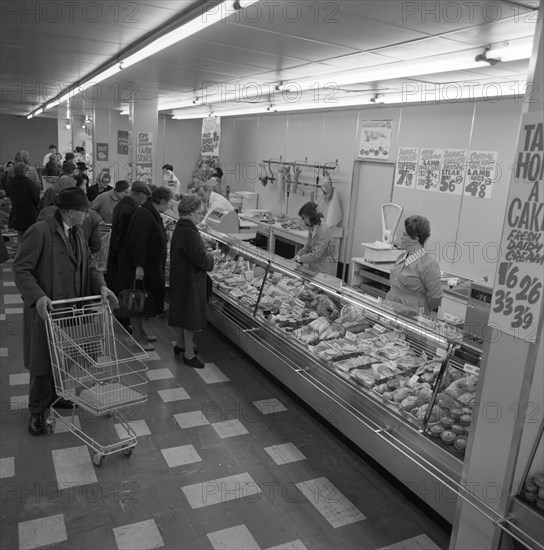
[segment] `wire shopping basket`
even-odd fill
[[[121,451],[129,457],[136,442],[136,435],[120,411],[147,401],[147,367],[143,361],[147,354],[113,316],[109,304],[99,296],[53,301],[46,323],[53,376],[57,395],[72,402],[94,416],[113,415],[121,424],[128,435],[127,439],[108,445],[101,445],[74,423],[74,408],[71,419],[60,415],[52,405],[51,414],[46,423],[47,433],[54,433],[56,421],[60,422],[95,451],[93,458],[95,465],[100,466],[105,455]]]

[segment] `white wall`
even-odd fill
[[[165,164],[172,164],[176,175],[182,184],[182,190],[186,190],[187,186],[192,180],[192,174],[196,166],[200,153],[201,130],[202,122],[200,119],[194,120],[174,120],[170,117],[160,115],[159,122],[158,161],[161,167]]]
[[[512,99],[502,99],[497,102],[469,102],[395,107],[385,105],[317,113],[271,114],[222,119],[220,156],[226,183],[233,190],[247,190],[259,193],[259,207],[285,214],[287,205],[279,205],[277,187],[269,183],[265,188],[257,179],[256,166],[264,160],[282,158],[286,161],[297,161],[322,164],[338,160],[339,168],[333,178],[344,213],[343,228],[347,231],[347,217],[354,163],[357,157],[361,120],[393,120],[393,128],[390,161],[396,161],[398,146],[450,148],[497,151],[501,177],[495,182],[491,199],[480,199],[401,189],[393,189],[393,200],[404,206],[404,217],[417,213],[427,216],[431,220],[432,234],[428,247],[437,253],[442,269],[473,278],[487,277],[493,282],[495,267],[493,261],[495,249],[493,245],[499,238],[506,201],[507,188],[521,113],[521,101]],[[287,214],[295,217],[300,206],[310,198],[310,192],[302,188],[299,195],[290,197]],[[304,169],[303,181],[315,181],[315,171]],[[377,201],[372,207],[373,197],[367,196],[369,207],[381,208]],[[364,234],[359,236],[361,241],[366,241]]]

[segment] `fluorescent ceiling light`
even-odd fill
[[[79,93],[84,91],[90,87],[96,85],[104,80],[113,76],[121,71],[120,65],[116,64],[95,76],[90,79],[78,87],[77,90]]]
[[[32,118],[33,118],[34,115],[31,113],[29,114],[28,114],[26,118],[29,120]]]
[[[47,110],[52,108],[60,104],[60,100],[55,100],[45,105],[44,109]]]
[[[497,101],[502,98],[522,95],[526,87],[526,81],[511,81],[513,82],[487,83],[476,85],[451,83],[427,88],[419,83],[413,83],[415,88],[395,93],[380,93],[379,98],[383,103],[392,104],[453,102],[467,100],[486,99],[490,101]],[[352,97],[343,97],[335,103],[330,103],[307,101],[274,103],[273,112],[291,112],[313,110],[327,110],[362,105],[369,106],[373,104],[372,99],[377,96],[373,92]],[[226,106],[213,109],[213,115],[219,117],[242,116],[254,114],[266,114],[271,112],[269,103],[263,102],[251,107],[231,109]],[[210,115],[210,110],[196,109],[189,109],[174,114],[173,119],[184,119],[205,118]]]
[[[211,4],[208,10],[202,11],[191,20],[153,41],[136,52],[95,76],[90,78],[86,81],[63,95],[57,100],[51,102],[45,107],[48,109],[65,102],[76,95],[116,74],[121,70],[127,68],[152,55],[210,26],[235,13],[232,0],[226,0],[216,5]],[[244,8],[260,0],[246,0],[239,2],[239,8]]]
[[[435,74],[457,71],[475,69],[485,70],[487,63],[475,61],[475,56],[480,53],[480,49],[472,48],[463,52],[457,52],[408,61],[399,61],[357,70],[352,69],[330,74],[325,76],[283,81],[277,85],[279,89],[268,83],[257,83],[253,80],[239,81],[235,83],[226,82],[215,86],[213,90],[209,89],[191,91],[192,98],[196,94],[201,98],[202,102],[207,104],[224,103],[231,101],[246,101],[264,94],[263,91],[273,94],[274,102],[283,90],[293,89],[302,92],[318,88],[325,90],[327,86],[343,86]],[[503,53],[502,60],[507,61],[521,60],[531,58],[532,38],[511,41],[508,46],[501,46],[502,50],[492,47],[487,53],[487,57],[501,57],[497,54]],[[177,102],[172,100],[159,104],[159,110],[182,108],[191,106],[193,100],[181,99]],[[243,98],[235,91],[230,91],[233,87],[243,91]]]
[[[208,10],[199,14],[193,19],[174,30],[155,40],[149,44],[120,62],[120,68],[125,69],[138,62],[158,52],[163,50],[180,41],[208,27],[217,23],[223,19],[227,12],[224,10],[231,1],[225,1],[220,4],[212,7]]]

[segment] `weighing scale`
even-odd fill
[[[216,232],[234,236],[240,240],[250,240],[256,237],[256,231],[258,224],[246,221],[241,221],[236,211],[235,210],[229,211],[219,208],[215,208],[209,215],[206,222],[208,228]]]
[[[394,263],[404,251],[393,248],[394,237],[404,209],[400,205],[393,203],[387,203],[382,205],[381,209],[382,225],[382,240],[371,243],[361,243],[364,248],[364,259],[369,262],[376,263]]]

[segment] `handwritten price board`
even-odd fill
[[[544,262],[544,183],[542,177],[544,169],[544,125],[542,121],[542,112],[531,112],[524,115],[513,169],[501,242],[500,255],[491,307],[489,323],[499,327],[503,332],[508,333],[526,342],[536,342],[542,306]]]
[[[414,189],[416,182],[416,175],[418,164],[419,148],[415,147],[399,147],[397,158],[395,178],[395,186],[402,187],[406,189]]]
[[[419,159],[416,190],[437,191],[440,178],[443,151],[440,149],[430,149],[421,149]]]
[[[512,262],[500,262],[499,267],[499,272],[498,286],[493,296],[493,312],[500,314],[508,318],[510,328],[527,331],[535,323],[535,312],[532,306],[540,303],[542,296],[542,277],[536,277],[523,271]]]
[[[465,178],[466,168],[467,150],[461,149],[445,149],[444,154],[442,167],[439,187],[438,191],[442,193],[461,195],[463,191]]]
[[[153,176],[153,133],[149,132],[137,132],[136,155],[136,175],[138,179],[148,184],[152,184]]]
[[[470,151],[467,166],[466,178],[464,191],[464,195],[482,199],[491,198],[492,192],[492,185],[496,178],[497,163],[498,153],[491,151]]]

